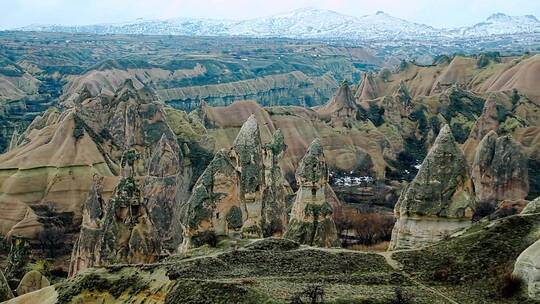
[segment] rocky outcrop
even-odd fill
[[[0,269],[0,301],[5,301],[10,299],[14,296],[9,285],[7,280],[4,275],[2,271]]]
[[[109,201],[103,201],[100,191],[102,181],[97,181],[95,187],[91,193],[87,202],[84,207],[84,213],[83,224],[80,235],[75,247],[70,268],[70,274],[74,275],[80,271],[90,267],[103,266],[116,263],[148,263],[156,261],[160,253],[161,238],[150,217],[149,211],[145,203],[136,180],[131,176],[120,180],[113,196]]]
[[[239,234],[258,237],[262,236],[281,235],[287,225],[286,208],[286,198],[289,191],[279,165],[279,161],[285,148],[283,141],[283,136],[279,130],[274,133],[272,142],[262,145],[258,123],[253,114],[247,120],[242,127],[230,149],[217,152],[214,158],[198,180],[193,188],[192,194],[187,203],[182,206],[181,219],[184,236],[182,250],[204,244],[209,234],[226,235]]]
[[[492,94],[486,101],[481,115],[476,121],[469,134],[469,136],[463,145],[463,150],[469,164],[473,163],[476,153],[477,146],[487,134],[491,131],[497,132],[499,128],[498,113],[496,100]]]
[[[420,247],[440,240],[454,232],[470,225],[475,205],[473,188],[469,173],[469,168],[464,157],[449,128],[446,124],[441,130],[415,178],[403,191],[395,208],[396,223],[393,230],[390,250]]]
[[[39,271],[33,270],[25,274],[19,284],[16,290],[18,296],[38,290],[50,286],[49,280],[42,274]]]
[[[527,289],[528,296],[533,299],[540,300],[540,239],[524,251],[519,256],[515,263],[514,268],[514,272],[517,276],[521,277],[524,281]]]
[[[132,82],[128,81],[112,95],[102,95],[86,99],[82,93],[80,98],[72,99],[64,112],[50,111],[35,119],[26,132],[22,133],[22,138],[16,148],[0,156],[0,205],[11,211],[0,215],[0,232],[5,235],[19,235],[34,239],[43,228],[38,215],[32,210],[33,206],[50,205],[59,213],[66,212],[71,214],[75,225],[80,224],[82,207],[92,186],[94,175],[105,176],[151,176],[165,180],[176,179],[175,174],[190,175],[190,170],[177,143],[175,134],[168,125],[163,108],[152,91],[145,88],[137,89]],[[104,190],[109,196],[114,190],[113,186],[105,185]],[[124,165],[128,157],[134,157],[132,166]]]
[[[475,188],[476,198],[479,203],[489,202],[495,207],[500,201],[507,200],[517,201],[525,199],[529,190],[529,185],[527,161],[527,157],[522,151],[521,145],[509,136],[498,137],[494,131],[491,131],[482,139],[477,148],[472,168],[472,177]]]
[[[328,103],[319,109],[317,111],[323,119],[327,119],[335,127],[350,127],[352,123],[356,120],[357,110],[357,106],[352,92],[348,82],[344,81],[341,85],[336,93]]]
[[[529,202],[526,206],[522,211],[521,214],[527,214],[540,213],[540,197],[539,197],[534,200]]]
[[[155,102],[155,96],[151,91],[144,89],[135,89],[132,82],[127,82],[109,101],[103,96],[84,101],[81,106],[93,109],[98,113],[109,113],[99,117],[90,117],[90,113],[84,112],[80,114],[83,131],[89,130],[92,139],[99,143],[100,152],[106,156],[108,168],[112,168],[113,176],[94,175],[92,186],[83,205],[81,232],[73,250],[69,274],[73,275],[89,267],[103,266],[115,263],[147,263],[156,261],[159,256],[169,254],[177,249],[182,239],[182,231],[178,221],[181,204],[189,197],[189,189],[191,178],[191,163],[184,155],[185,151],[178,145],[175,135],[167,123],[162,106]],[[79,101],[75,99],[71,101],[76,107]]]
[[[245,217],[243,228],[247,233],[256,235],[261,233],[257,231],[261,224],[262,198],[264,179],[264,168],[262,158],[262,146],[258,124],[254,115],[251,115],[241,128],[234,142],[231,151],[235,160],[236,160],[240,175],[240,182],[239,187],[241,207]]]
[[[328,177],[328,169],[326,164],[322,147],[320,140],[317,139],[313,141],[301,162],[296,172],[296,178],[299,188],[291,212],[289,226],[287,231],[284,237],[304,244],[323,247],[330,247],[339,246],[337,232],[333,216],[334,209],[327,199]]]
[[[262,228],[264,236],[278,235],[280,236],[284,233],[288,223],[287,208],[287,202],[292,193],[289,184],[284,178],[284,174],[280,166],[280,162],[287,147],[284,141],[283,133],[278,129],[273,135],[272,142],[263,145],[263,151],[264,179],[265,185],[262,196]]]

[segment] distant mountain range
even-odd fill
[[[500,13],[490,16],[486,21],[467,27],[448,29],[440,29],[394,17],[382,12],[357,18],[332,11],[310,8],[306,8],[268,17],[237,21],[231,20],[187,18],[180,18],[164,20],[141,20],[125,23],[88,25],[80,26],[46,25],[31,25],[15,30],[79,33],[108,34],[180,35],[195,36],[225,36],[270,37],[312,39],[359,39],[364,40],[377,39],[384,40],[407,39],[428,39],[436,37],[447,38],[467,38],[499,35],[540,33],[540,22],[533,15],[519,16],[510,16]]]

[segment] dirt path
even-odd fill
[[[438,296],[453,304],[461,304],[448,296],[441,292],[435,289],[425,285],[404,271],[403,270],[403,266],[396,260],[391,256],[395,253],[398,252],[415,251],[414,250],[401,250],[397,251],[377,252],[377,254],[383,256],[388,265],[395,270],[401,273],[412,282],[421,288]]]

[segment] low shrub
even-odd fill
[[[214,231],[206,231],[201,233],[200,233],[192,238],[192,242],[195,247],[199,247],[207,244],[212,247],[216,247],[218,243],[218,238]]]
[[[509,271],[509,272],[505,273],[502,278],[498,289],[499,291],[499,296],[502,298],[510,298],[516,295],[520,292],[523,285],[523,281],[521,278]]]

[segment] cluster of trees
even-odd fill
[[[395,220],[393,216],[372,212],[358,214],[338,221],[337,220],[336,225],[338,232],[342,237],[343,246],[345,247],[356,244],[367,245],[374,245],[383,242],[390,241]]]

